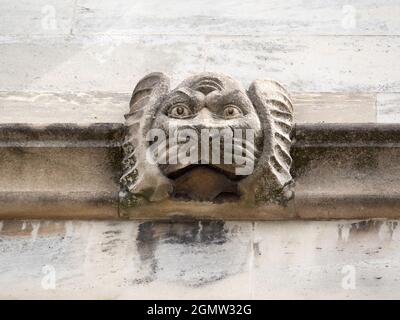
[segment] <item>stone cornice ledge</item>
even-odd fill
[[[217,218],[246,220],[376,218],[400,218],[400,125],[393,124],[296,124],[292,133],[293,144],[291,154],[293,159],[292,172],[294,179],[294,198],[283,206],[251,206],[229,202],[221,204],[203,202],[198,207],[191,202],[168,200],[127,210],[119,205],[119,195],[122,153],[121,144],[124,133],[123,125],[115,122],[89,125],[65,124],[37,125],[21,124],[0,124],[0,218],[113,218],[162,219],[174,217],[195,218]]]

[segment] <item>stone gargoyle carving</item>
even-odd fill
[[[129,113],[125,115],[126,121],[126,138],[123,144],[124,155],[120,197],[124,205],[129,207],[145,202],[156,202],[165,199],[219,203],[229,201],[241,201],[253,203],[266,203],[283,204],[293,196],[290,170],[292,160],[290,155],[293,108],[288,92],[274,80],[255,80],[246,92],[237,81],[228,76],[215,73],[202,73],[188,78],[171,91],[168,77],[161,73],[151,73],[138,82],[132,94]]]

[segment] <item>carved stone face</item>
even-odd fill
[[[163,174],[174,181],[174,196],[200,200],[212,200],[238,196],[236,181],[243,179],[246,175],[237,175],[236,167],[245,163],[238,164],[232,156],[232,161],[224,161],[224,144],[223,135],[230,131],[233,137],[235,132],[242,134],[241,138],[245,139],[245,129],[255,134],[245,143],[237,144],[238,147],[244,147],[243,154],[248,166],[250,161],[253,169],[260,153],[259,150],[262,146],[262,132],[260,120],[249,98],[240,85],[231,81],[225,81],[215,78],[206,76],[190,78],[165,96],[159,106],[152,124],[151,129],[159,129],[163,130],[167,139],[172,135],[177,136],[180,131],[183,135],[184,130],[189,130],[198,137],[198,147],[195,151],[197,163],[184,163],[180,162],[160,164],[160,169]],[[201,142],[201,135],[208,132],[220,133],[219,137],[214,137],[220,144],[218,161],[212,161],[212,146],[211,135]],[[201,153],[202,142],[208,144],[208,162]],[[170,152],[168,142],[165,151]],[[181,145],[187,141],[182,140]],[[248,175],[254,170],[249,170]]]
[[[125,117],[128,131],[124,145],[125,157],[123,161],[124,174],[121,178],[123,197],[134,199],[144,198],[151,201],[157,201],[169,197],[186,200],[220,202],[245,200],[247,202],[281,202],[291,196],[287,189],[292,179],[290,173],[291,158],[289,152],[291,143],[290,136],[293,108],[287,93],[281,85],[271,80],[258,80],[253,82],[248,91],[244,90],[238,82],[227,76],[214,73],[203,73],[186,79],[176,88],[170,91],[168,78],[160,73],[153,73],[142,79],[137,85],[133,93],[130,105],[130,111]],[[169,157],[183,146],[184,155],[196,156],[194,161],[181,160],[179,151],[175,161]],[[150,163],[146,157],[151,149],[157,149],[154,163]],[[153,131],[161,132],[164,139],[147,140]],[[226,161],[226,149],[233,154],[232,161]],[[250,163],[252,171],[243,171],[243,165],[247,168]],[[227,148],[225,142],[233,142],[233,147]]]

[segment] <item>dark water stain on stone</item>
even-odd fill
[[[178,223],[170,222],[166,227],[167,229],[163,238],[164,242],[169,243],[184,244],[188,245],[197,244],[223,244],[227,241],[225,225],[224,221],[220,220],[210,220],[206,221],[205,220],[201,221],[194,221],[182,222]]]
[[[138,227],[138,234],[136,240],[137,249],[142,262],[146,262],[150,264],[151,268],[151,274],[155,274],[157,270],[157,262],[155,258],[155,251],[159,241],[159,237],[156,234],[154,227],[154,222],[149,221],[141,224]]]
[[[113,230],[108,230],[104,232],[103,233],[104,238],[106,241],[101,242],[101,248],[102,252],[108,253],[109,255],[113,256],[116,254],[116,250],[120,245],[122,241],[120,238],[120,236],[122,232],[120,229],[112,229]],[[115,228],[115,226],[108,225],[110,226],[108,227],[113,227]]]
[[[194,245],[223,245],[227,240],[227,230],[225,227],[225,222],[221,220],[197,220],[177,221],[171,220],[169,221],[149,221],[142,223],[138,226],[138,232],[136,240],[136,244],[139,255],[143,265],[147,265],[149,269],[145,278],[135,280],[136,283],[150,282],[154,280],[159,267],[155,254],[157,248],[159,244],[164,243],[189,246]]]
[[[369,219],[351,223],[349,227],[349,231],[348,236],[349,239],[366,236],[373,234],[378,235],[382,226],[386,225],[390,234],[390,238],[392,238],[394,232],[398,225],[398,221],[393,221],[379,220]],[[339,239],[344,239],[343,230],[346,225],[339,225],[338,234],[339,232]]]
[[[259,242],[255,242],[253,243],[253,247],[254,255],[257,256],[261,256],[262,254],[260,247],[260,243]]]
[[[382,225],[386,224],[391,232],[392,233],[397,227],[398,222],[396,221],[374,220],[363,220],[363,221],[352,223],[350,229],[350,235],[357,233],[359,234],[361,233],[365,234],[370,232],[377,233],[379,232]]]
[[[383,223],[383,221],[377,220],[365,220],[357,222],[351,224],[350,229],[350,235],[357,234],[364,234],[372,232],[376,233],[380,231],[379,230]]]
[[[121,230],[109,230],[105,232],[102,233],[107,237],[111,237],[121,234]]]
[[[195,220],[191,221],[154,221],[145,222],[139,225],[137,239],[138,243],[147,245],[156,241],[162,241],[166,243],[173,243],[190,245],[195,243],[198,244],[224,244],[227,240],[227,230],[225,227],[225,222],[221,220]]]

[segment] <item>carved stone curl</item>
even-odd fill
[[[238,82],[228,76],[215,73],[203,73],[190,77],[182,82],[177,88],[170,90],[169,80],[167,76],[161,73],[151,73],[139,81],[132,94],[129,113],[125,115],[126,121],[126,138],[123,144],[124,154],[120,196],[124,205],[129,207],[144,202],[154,202],[166,199],[215,202],[238,201],[253,204],[266,203],[283,204],[292,198],[292,178],[290,172],[292,160],[290,155],[293,108],[288,92],[278,83],[272,80],[255,80],[246,92]],[[179,139],[179,133],[189,129],[201,135],[202,130],[232,132],[230,136],[231,141],[239,141],[231,151],[236,152],[252,166],[251,172],[236,174],[243,163],[238,161],[210,161],[216,150],[225,156],[222,146],[228,138],[219,138],[220,145],[211,145],[212,134],[206,146],[185,150],[198,153],[197,163],[174,161],[167,162],[149,161],[149,151],[157,145],[158,149],[155,158],[163,156],[169,159],[173,147],[171,143],[151,138],[153,132],[161,132],[167,140],[178,134],[177,148],[189,140]],[[252,139],[237,140],[236,132],[240,131],[241,139],[250,128],[253,135]],[[224,157],[219,155],[217,160]]]

